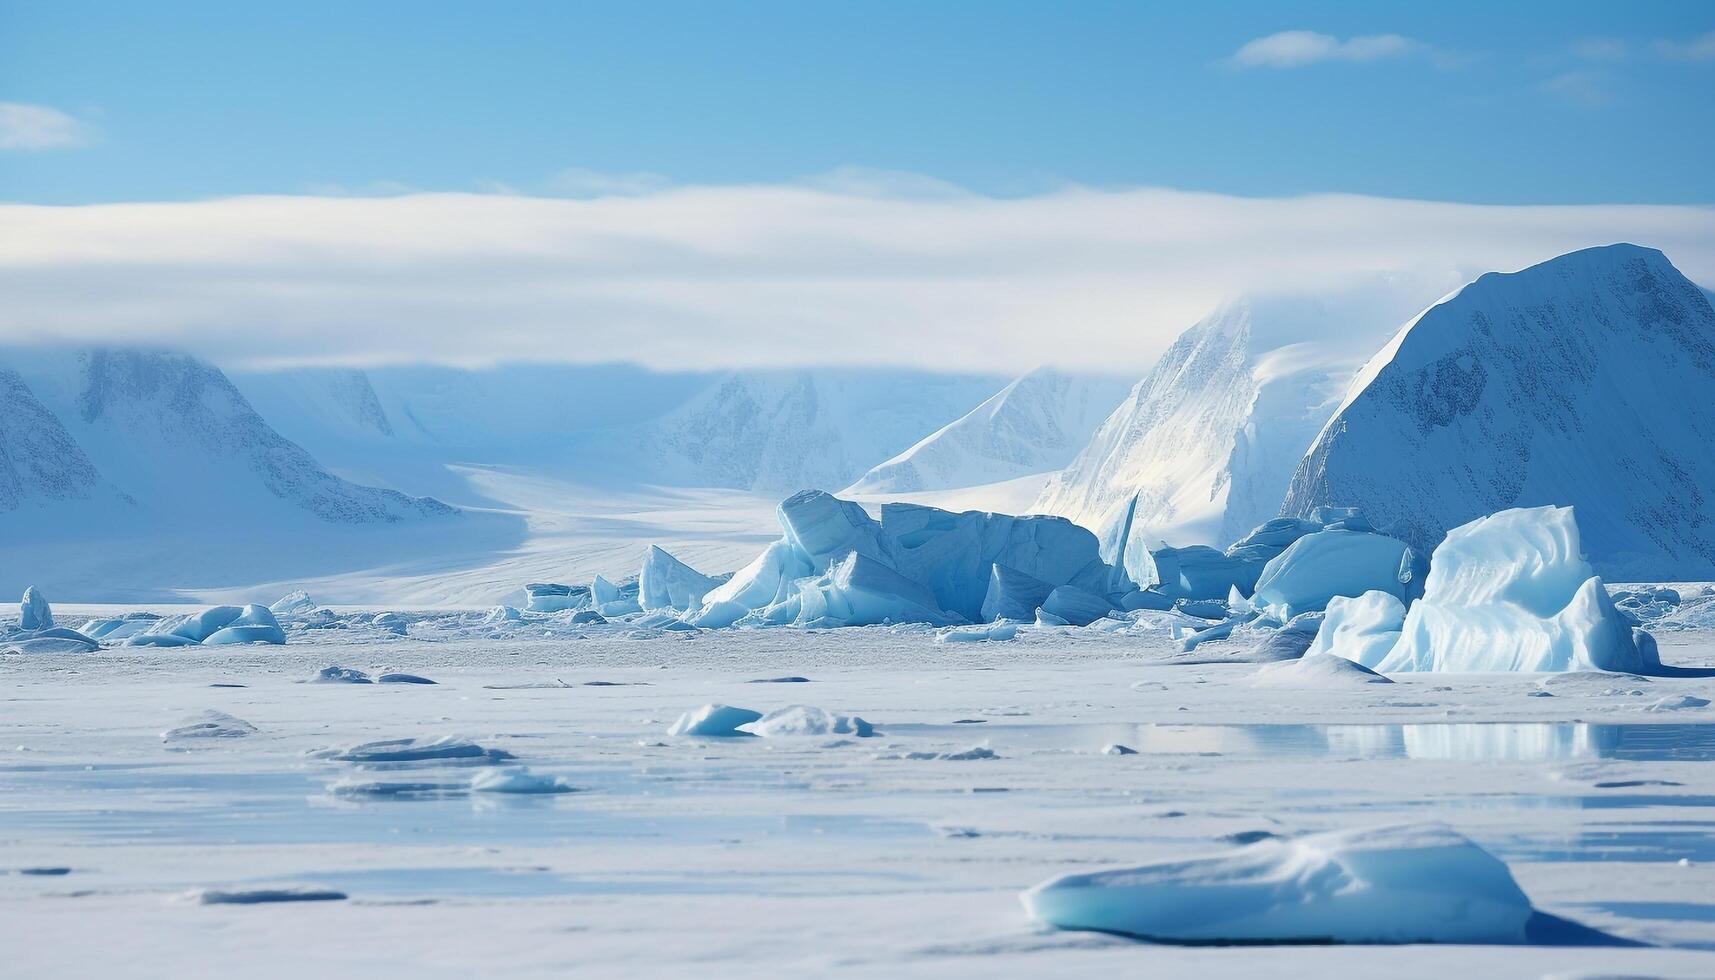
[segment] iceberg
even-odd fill
[[[982,621],[993,622],[1001,620],[1030,621],[1055,587],[1031,576],[999,563],[991,564],[988,587],[979,612]]]
[[[813,575],[809,561],[795,552],[787,541],[781,540],[772,543],[748,565],[727,581],[705,595],[703,608],[689,620],[695,625],[704,628],[721,628],[730,626],[750,613],[786,601],[793,582]]]
[[[1111,569],[1102,561],[1096,535],[1058,516],[1016,516],[977,511],[953,512],[915,504],[889,503],[882,507],[881,526],[893,566],[905,576],[928,586],[940,608],[971,621],[989,618],[983,608],[992,583],[991,566],[1000,565],[1051,586],[1074,584],[1107,593]]]
[[[228,624],[208,635],[202,642],[207,645],[230,645],[250,643],[261,643],[277,645],[286,643],[285,634],[268,607],[257,604],[250,604],[243,607],[239,615]]]
[[[822,627],[856,626],[917,622],[940,626],[954,625],[963,622],[962,618],[941,612],[929,590],[880,561],[854,551],[818,579],[802,583],[796,597],[781,605],[781,614],[795,612],[792,621],[801,626]]]
[[[299,589],[288,594],[269,606],[269,610],[277,617],[288,617],[305,616],[313,612],[317,606],[306,591]]]
[[[596,608],[605,618],[635,614],[642,611],[635,589],[625,589],[597,574],[590,585],[590,593]]]
[[[1073,626],[1086,626],[1107,616],[1114,606],[1106,597],[1069,585],[1063,585],[1054,589],[1042,604],[1041,609]]]
[[[764,737],[851,735],[857,737],[870,737],[875,734],[873,726],[862,718],[832,712],[816,707],[798,705],[772,711],[745,726],[754,734]]]
[[[1263,562],[1228,555],[1212,547],[1201,545],[1193,545],[1182,548],[1165,547],[1148,552],[1154,568],[1154,587],[1167,597],[1200,600],[1224,600],[1235,587],[1245,596],[1253,593]]]
[[[668,730],[668,734],[680,736],[725,737],[745,736],[751,734],[738,729],[763,718],[762,712],[715,703],[704,705],[693,711],[684,713]]]
[[[1188,943],[1522,943],[1534,910],[1505,863],[1447,826],[1430,825],[1373,828],[1258,841],[1222,855],[1057,877],[1025,892],[1021,899],[1030,916],[1058,928],[1123,934],[1156,941]]]
[[[50,605],[43,595],[33,585],[23,591],[20,605],[21,615],[20,627],[25,631],[51,629],[55,624]]]
[[[526,609],[537,612],[557,612],[575,607],[581,597],[571,586],[554,583],[530,583],[525,585],[526,600]]]
[[[639,600],[642,609],[649,612],[668,611],[683,611],[700,608],[707,593],[720,584],[718,580],[699,573],[660,547],[650,544],[638,576]]]
[[[1337,596],[1329,600],[1323,624],[1306,652],[1306,656],[1330,654],[1374,670],[1397,644],[1407,614],[1406,607],[1397,596],[1385,591],[1370,591],[1356,598]]]
[[[1387,591],[1403,601],[1411,598],[1415,563],[1408,546],[1403,542],[1383,535],[1349,530],[1321,530],[1299,538],[1264,566],[1251,596],[1252,604],[1283,621],[1304,612],[1323,610],[1334,596],[1356,597],[1370,591]]]
[[[1434,552],[1424,594],[1407,612],[1398,643],[1376,668],[1382,671],[1543,671],[1595,670],[1644,674],[1659,673],[1662,666],[1647,633],[1634,638],[1632,624],[1615,608],[1602,583],[1582,554],[1578,527],[1572,507],[1545,506],[1507,510],[1452,529]]]
[[[820,574],[853,552],[886,565],[892,565],[892,556],[879,524],[858,504],[840,499],[822,490],[803,490],[789,497],[777,507],[777,516],[783,530],[785,544],[810,564],[810,574]]]

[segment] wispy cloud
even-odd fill
[[[1236,292],[1335,289],[1356,276],[1400,271],[1463,272],[1516,269],[1575,248],[1624,240],[1662,247],[1692,278],[1715,284],[1715,208],[1647,206],[1499,207],[1342,196],[1246,198],[1158,189],[1071,189],[1006,200],[973,193],[879,196],[872,185],[835,191],[793,182],[776,185],[680,186],[654,193],[584,200],[492,194],[420,194],[390,197],[250,197],[193,202],[63,207],[0,205],[0,342],[158,343],[204,351],[227,363],[492,362],[505,360],[640,361],[656,367],[911,363],[953,369],[1022,370],[1044,361],[1068,368],[1141,371],[1187,325]]]
[[[73,147],[85,144],[91,135],[88,126],[71,115],[52,107],[32,104],[0,101],[0,150],[15,151],[38,151]]]
[[[1555,75],[1540,84],[1541,91],[1586,108],[1601,108],[1613,104],[1616,100],[1612,88],[1612,78],[1606,72],[1586,70],[1575,70]]]
[[[1605,62],[1617,62],[1626,60],[1630,54],[1630,45],[1623,39],[1611,37],[1588,37],[1572,43],[1570,50],[1575,57],[1588,61]]]
[[[589,198],[615,196],[635,196],[659,191],[671,185],[671,179],[661,174],[645,172],[611,173],[576,167],[561,170],[546,181],[545,190],[553,195],[577,198]]]
[[[1656,42],[1656,49],[1663,57],[1671,60],[1696,62],[1715,61],[1715,30],[1686,41],[1660,40]]]
[[[1397,34],[1361,35],[1344,39],[1308,30],[1290,30],[1248,41],[1226,60],[1232,67],[1288,69],[1329,62],[1372,62],[1406,55],[1425,48],[1419,42]]]

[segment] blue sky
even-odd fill
[[[407,189],[579,194],[685,184],[777,183],[852,166],[926,175],[994,196],[1028,196],[1071,183],[1103,188],[1154,186],[1268,197],[1326,191],[1479,203],[1715,203],[1715,3],[1130,3],[886,2],[340,3],[96,3],[0,1],[0,199],[44,204],[192,199],[251,193],[382,193]]]

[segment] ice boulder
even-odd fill
[[[1021,899],[1031,916],[1057,928],[1123,934],[1152,940],[1188,943],[1520,943],[1535,911],[1504,863],[1449,827],[1430,825],[1364,829],[1259,841],[1221,855],[1059,877],[1028,890]]]
[[[530,583],[525,585],[526,600],[526,608],[531,611],[540,612],[558,612],[575,607],[580,597],[571,586],[555,583]]]
[[[777,507],[777,516],[787,545],[799,556],[808,562],[812,574],[822,573],[854,552],[881,564],[892,565],[892,556],[879,524],[858,504],[838,498],[822,490],[803,490],[789,497]]]
[[[1582,555],[1579,531],[1572,507],[1548,506],[1507,510],[1453,529],[1435,550],[1424,594],[1407,612],[1399,641],[1377,668],[1383,671],[1544,671],[1597,670],[1648,674],[1661,672],[1653,644],[1634,637],[1631,623],[1615,608],[1605,588]]]
[[[760,720],[764,716],[760,712],[716,703],[704,705],[696,710],[684,713],[668,730],[669,735],[715,737],[744,736],[750,734],[739,730],[741,726]]]
[[[754,734],[764,737],[851,735],[857,737],[870,737],[875,734],[873,726],[862,718],[832,712],[816,707],[798,705],[772,711],[746,726]]]
[[[810,627],[864,626],[891,623],[926,623],[938,626],[955,625],[963,620],[939,611],[932,595],[926,587],[902,575],[886,564],[853,551],[819,578],[801,584],[797,595],[784,604],[774,618]]]
[[[600,575],[596,575],[590,586],[590,593],[597,609],[604,617],[622,616],[642,612],[635,589],[626,589],[611,582]]]
[[[50,605],[43,595],[33,585],[24,590],[20,603],[21,617],[20,628],[27,631],[32,630],[52,629],[55,624]]]
[[[1002,564],[991,564],[988,586],[979,613],[983,621],[1013,620],[1027,622],[1033,619],[1036,611],[1054,590],[1054,586]]]
[[[686,611],[700,608],[707,593],[720,584],[717,580],[696,571],[663,549],[651,544],[648,549],[638,577],[640,606],[644,611]]]
[[[1086,626],[1107,616],[1113,607],[1106,597],[1069,585],[1063,585],[1055,588],[1043,602],[1040,609],[1074,626]]]
[[[1301,537],[1263,568],[1250,599],[1257,609],[1266,609],[1282,622],[1301,612],[1323,610],[1334,596],[1356,597],[1370,591],[1387,591],[1403,601],[1411,597],[1414,563],[1410,548],[1404,542],[1383,535],[1347,530],[1323,530]]]
[[[1089,531],[1059,516],[1017,516],[977,511],[953,512],[915,504],[889,503],[882,507],[881,526],[894,569],[929,588],[940,608],[972,621],[994,618],[983,609],[993,582],[991,566],[999,565],[1052,587],[1071,584],[1104,594],[1109,590],[1112,571],[1101,559],[1097,538]],[[1029,618],[1028,612],[1016,618]]]
[[[1182,548],[1165,547],[1149,552],[1156,581],[1155,588],[1170,598],[1203,599],[1225,599],[1235,587],[1244,595],[1251,595],[1263,566],[1263,561],[1231,556],[1208,546],[1194,545]]]
[[[277,645],[286,643],[285,634],[268,607],[257,604],[250,604],[243,607],[239,615],[223,627],[208,635],[203,641],[207,645],[231,645],[251,643],[261,643]]]
[[[1407,614],[1406,607],[1397,596],[1385,591],[1370,591],[1356,598],[1341,596],[1330,598],[1322,625],[1307,651],[1307,655],[1331,654],[1371,669],[1378,667],[1397,643]]]
[[[306,591],[300,589],[294,591],[279,599],[267,608],[277,617],[289,617],[307,616],[316,609],[316,604]]]

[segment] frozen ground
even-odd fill
[[[360,975],[801,976],[1424,976],[1715,976],[1715,707],[1650,710],[1681,695],[1715,697],[1715,681],[1583,675],[1400,675],[1398,683],[1309,690],[1251,687],[1255,665],[1187,663],[1166,641],[1026,628],[1015,642],[933,645],[926,631],[734,632],[605,639],[433,639],[415,630],[396,640],[349,632],[295,633],[285,648],[105,649],[92,655],[0,657],[0,947],[14,976]],[[1024,916],[1018,893],[1058,873],[1220,850],[1234,841],[1419,819],[1441,819],[1505,859],[1537,907],[1610,936],[1602,946],[1172,947],[1041,929]],[[803,703],[866,718],[880,735],[702,739],[666,735],[677,716],[711,701],[763,711]],[[358,743],[450,733],[517,759],[366,764],[323,757]],[[578,792],[505,793],[468,790],[473,773],[522,767]],[[301,683],[329,665],[424,675],[437,685]],[[1715,633],[1663,633],[1664,661],[1715,666]],[[243,733],[208,710],[249,722],[254,734],[161,736],[179,726]],[[235,902],[335,893],[344,900]],[[55,607],[66,622],[92,610]],[[1114,742],[1138,754],[1102,754]]]

